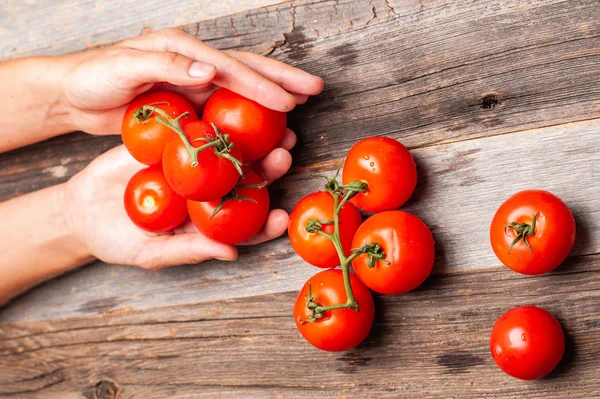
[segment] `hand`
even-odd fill
[[[269,108],[281,111],[289,111],[299,104],[306,102],[308,96],[320,93],[323,87],[323,79],[286,64],[251,53],[232,51],[219,51],[205,44],[193,36],[179,29],[166,29],[127,40],[113,47],[72,55],[63,79],[63,107],[69,111],[72,126],[91,134],[119,134],[121,122],[127,105],[137,95],[152,89],[166,89],[182,93],[200,109],[214,90],[221,86],[254,100]]]

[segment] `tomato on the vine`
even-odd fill
[[[240,172],[232,160],[232,157],[241,163],[242,157],[240,149],[234,145],[229,151],[225,148],[227,144],[217,137],[217,133],[212,125],[204,121],[195,121],[185,125],[183,129],[192,147],[198,148],[214,142],[216,146],[206,148],[198,152],[197,160],[198,164],[193,166],[189,150],[181,138],[176,135],[169,140],[164,148],[162,164],[166,178],[172,188],[181,196],[196,201],[208,201],[219,199],[229,193],[240,178]]]
[[[214,240],[231,245],[235,245],[246,241],[255,236],[263,226],[268,216],[270,200],[266,184],[260,175],[254,171],[248,171],[232,191],[221,199],[205,202],[199,202],[188,200],[187,206],[191,220],[201,233]]]
[[[384,294],[398,294],[408,292],[418,287],[430,275],[435,257],[434,240],[428,227],[417,217],[409,213],[401,211],[388,211],[373,215],[364,222],[358,229],[353,239],[352,248],[357,251],[362,248],[369,249],[352,260],[352,266],[357,276],[365,285],[374,291]]]
[[[323,190],[309,195],[301,199],[296,205],[291,213],[288,228],[289,239],[294,250],[307,262],[315,266],[325,268],[337,266],[341,263],[334,244],[326,237],[316,232],[309,232],[306,227],[311,221],[320,223],[322,231],[327,234],[334,234],[334,200],[331,194]],[[345,203],[339,214],[340,240],[346,256],[350,254],[353,236],[363,220],[359,211],[350,203]]]
[[[557,366],[563,355],[565,347],[565,339],[562,327],[552,314],[545,310],[535,306],[524,306],[512,309],[502,315],[496,322],[491,332],[490,345],[491,354],[499,367],[507,374],[520,379],[533,380],[545,377]]]
[[[162,169],[158,166],[151,166],[139,171],[131,178],[126,187],[124,197],[124,201],[125,209],[130,219],[140,228],[153,232],[166,232],[172,230],[180,225],[187,217],[186,203],[185,199],[175,193],[170,187],[164,177]]]
[[[350,273],[350,282],[354,296],[359,305],[358,311],[348,308],[329,310],[325,311],[323,316],[313,321],[308,320],[314,315],[310,305],[328,306],[346,303],[347,298],[344,284],[342,270],[329,269],[317,273],[307,281],[301,290],[294,305],[293,315],[297,328],[306,340],[317,348],[328,351],[341,351],[353,348],[363,341],[367,336],[372,326],[374,315],[374,302],[370,291],[354,274]]]
[[[166,112],[170,117],[175,118],[188,111],[189,116],[181,119],[182,126],[198,119],[197,115],[192,104],[182,96],[174,92],[162,91],[156,91],[143,94],[135,98],[129,105],[125,113],[122,123],[122,139],[124,144],[133,157],[140,162],[147,165],[155,165],[161,162],[164,148],[168,140],[176,136],[175,132],[157,121],[157,114],[140,110],[144,105],[153,106]]]
[[[203,113],[203,120],[213,123],[230,135],[231,141],[241,148],[243,157],[245,162],[255,161],[264,157],[281,143],[286,129],[287,117],[285,113],[272,110],[227,89],[221,88],[211,95],[205,106]]]
[[[518,193],[506,200],[499,208],[493,218],[490,228],[490,238],[492,247],[496,255],[502,263],[511,269],[520,273],[531,275],[543,274],[556,268],[566,259],[574,244],[576,233],[575,220],[569,208],[556,196],[546,191],[538,190],[527,190]]]
[[[369,188],[363,193],[359,193],[352,198],[352,202],[361,209],[368,212],[379,212],[396,209],[405,203],[411,196],[416,186],[417,180],[416,164],[408,149],[396,140],[384,137],[371,137],[360,141],[352,147],[346,158],[342,174],[342,181],[345,186],[354,181],[366,182]]]

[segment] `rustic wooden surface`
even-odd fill
[[[289,210],[299,198],[320,186],[310,174],[335,170],[348,148],[360,137],[384,133],[410,146],[419,167],[419,188],[406,208],[429,223],[438,245],[434,275],[414,293],[393,297],[379,296],[375,327],[367,341],[354,351],[340,354],[321,353],[305,343],[296,331],[290,313],[297,290],[315,270],[293,254],[285,237],[259,247],[243,249],[238,263],[213,262],[151,273],[99,262],[40,286],[0,311],[0,397],[57,398],[120,398],[272,397],[567,398],[599,397],[600,216],[598,212],[600,181],[600,17],[597,0],[567,1],[538,0],[476,1],[296,1],[190,25],[183,28],[217,47],[249,49],[293,64],[323,76],[328,84],[323,94],[294,112],[290,123],[300,135],[293,171],[270,189],[277,204]],[[486,231],[496,207],[509,195],[524,188],[544,188],[556,193],[571,207],[578,224],[577,244],[566,264],[548,276],[520,276],[499,265],[490,248]],[[503,375],[494,365],[487,347],[491,325],[504,310],[523,304],[542,305],[557,316],[568,334],[568,352],[558,370],[541,382],[521,382]],[[91,137],[80,134],[66,136],[0,156],[0,200],[67,180],[97,155],[120,142],[118,137]]]

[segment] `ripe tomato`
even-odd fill
[[[524,306],[512,309],[502,315],[496,322],[491,332],[490,347],[491,353],[498,366],[506,373],[517,378],[527,380],[535,380],[546,376],[557,366],[563,355],[565,347],[564,331],[558,321],[546,310],[533,306]]]
[[[207,202],[198,202],[187,200],[188,211],[191,219],[200,232],[212,239],[226,244],[235,245],[247,241],[258,233],[264,224],[269,213],[270,198],[266,187],[254,188],[242,188],[236,188],[229,194],[223,198]],[[237,185],[260,185],[263,181],[259,174],[249,170]],[[220,204],[224,201],[221,207],[213,217],[215,210]]]
[[[310,233],[305,229],[310,219],[321,221],[332,221],[322,225],[322,231],[328,234],[334,234],[334,201],[332,195],[325,191],[321,191],[309,195],[301,199],[294,208],[291,214],[288,229],[288,233],[292,247],[306,262],[318,267],[327,268],[340,265],[339,257],[333,244],[328,238],[321,235],[317,232]],[[339,219],[341,243],[346,255],[350,255],[352,240],[354,234],[362,222],[362,217],[359,211],[350,203],[346,203],[340,212]]]
[[[374,315],[374,304],[372,296],[369,290],[354,274],[350,273],[350,281],[353,293],[359,305],[359,311],[347,308],[326,311],[322,317],[313,322],[307,320],[312,316],[312,310],[307,306],[312,294],[313,301],[321,306],[327,306],[345,303],[347,299],[341,270],[329,269],[318,273],[307,281],[300,292],[295,303],[293,313],[297,328],[306,340],[317,348],[328,351],[344,351],[355,347],[366,338],[372,326]]]
[[[570,210],[559,198],[548,192],[539,190],[527,190],[518,193],[506,200],[499,208],[493,218],[490,229],[490,238],[492,247],[496,255],[502,263],[511,269],[520,273],[531,275],[543,274],[556,268],[563,262],[573,247],[576,234],[575,220]]]
[[[363,193],[359,193],[351,199],[355,205],[366,212],[380,212],[395,209],[404,204],[411,196],[415,188],[417,180],[417,174],[415,162],[408,149],[397,141],[386,137],[372,137],[360,141],[352,147],[346,158],[342,174],[342,181],[344,185],[348,184],[353,181],[360,181],[368,183],[368,190]]]
[[[272,110],[229,90],[223,88],[216,91],[208,100],[204,109],[203,120],[213,123],[230,135],[231,141],[241,148],[244,160],[248,162],[261,159],[278,146],[282,140],[285,132],[287,117],[285,113]]]
[[[356,249],[371,244],[376,244],[381,248],[375,251],[386,260],[371,258],[368,253],[362,254],[352,261],[353,269],[361,281],[372,290],[384,294],[398,294],[408,292],[416,288],[430,275],[435,257],[434,242],[430,229],[417,217],[404,211],[388,211],[371,216],[360,226],[353,239],[352,248]]]
[[[124,201],[125,209],[130,219],[140,228],[153,232],[166,232],[174,229],[182,223],[187,216],[186,203],[185,199],[176,194],[168,185],[160,166],[152,166],[139,171],[131,178],[126,187],[124,197]]]
[[[167,113],[174,119],[185,112],[191,113],[188,117],[181,119],[181,126],[198,119],[197,115],[192,104],[179,94],[166,91],[157,91],[140,95],[131,102],[126,111],[122,124],[122,140],[127,149],[136,160],[147,165],[153,165],[161,163],[163,150],[168,140],[176,136],[175,132],[168,127],[156,122],[157,113],[152,113],[147,119],[140,115],[139,108],[145,105],[153,105]]]
[[[174,190],[183,197],[196,201],[209,201],[221,198],[231,191],[241,176],[231,160],[218,155],[219,147],[206,148],[198,153],[198,166],[193,166],[188,150],[178,135],[168,141],[164,150],[162,163],[166,179]],[[207,144],[207,140],[215,140],[216,132],[210,124],[204,121],[195,121],[189,123],[184,127],[184,131],[193,147],[197,148]],[[234,146],[228,154],[242,162],[240,149]]]

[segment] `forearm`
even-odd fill
[[[71,56],[60,56],[58,57],[32,57],[7,61],[0,63],[0,91],[3,99],[0,103],[0,131],[0,152],[6,151],[47,139],[54,136],[74,130],[70,123],[70,117],[67,109],[62,102],[62,83],[64,74]]]
[[[86,248],[74,234],[69,217],[65,212],[63,185],[58,185],[0,203],[0,274],[0,305],[32,287],[46,280],[75,268],[92,260]]]

